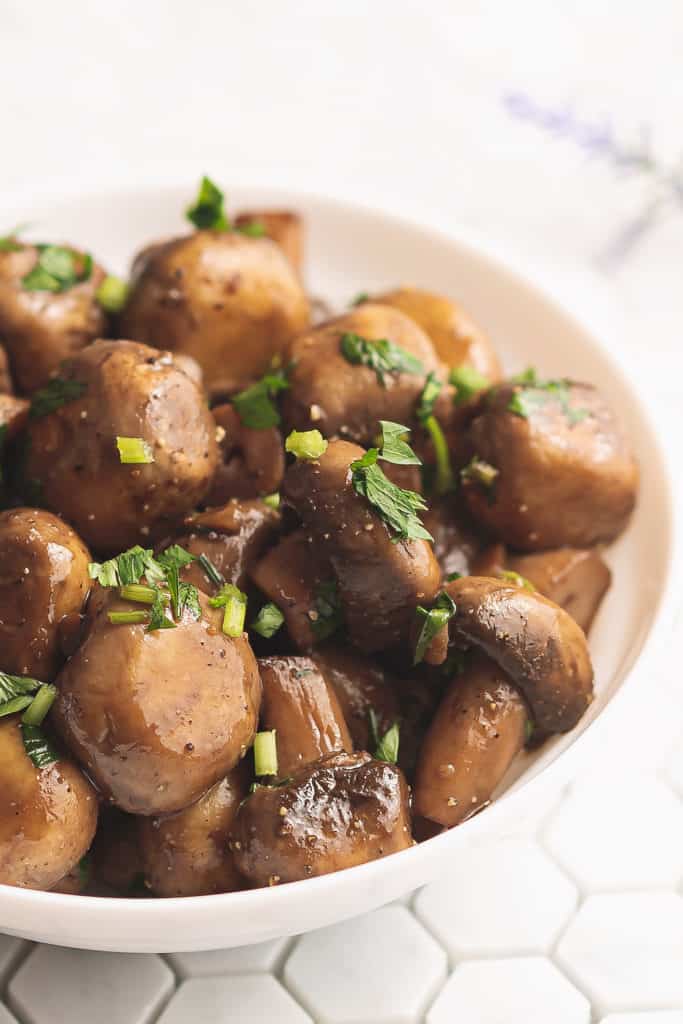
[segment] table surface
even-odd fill
[[[682,189],[671,175],[681,147],[683,9],[671,0],[623,0],[618,9],[606,0],[552,6],[543,2],[319,3],[237,5],[175,0],[49,3],[0,2],[0,76],[3,134],[0,186],[30,190],[30,182],[108,181],[171,168],[192,181],[205,171],[222,181],[310,188],[404,214],[442,229],[471,232],[524,266],[536,265],[579,315],[596,326],[631,369],[674,450],[680,431],[683,220]],[[300,1022],[524,1024],[683,1024],[683,713],[674,647],[681,629],[681,617],[651,676],[650,694],[577,780],[506,835],[475,848],[458,873],[371,915],[303,937],[240,950],[163,957],[99,954],[38,947],[0,936],[0,1024],[91,1024]]]

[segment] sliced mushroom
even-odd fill
[[[612,575],[598,549],[583,549],[562,548],[554,550],[508,558],[508,568],[530,581],[540,593],[565,609],[584,631],[588,632],[602,600],[610,586]]]

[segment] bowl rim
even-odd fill
[[[573,315],[544,283],[538,285],[532,273],[514,268],[487,243],[480,243],[471,232],[436,229],[405,216],[319,192],[234,181],[226,191],[248,196],[248,202],[288,206],[319,206],[375,222],[379,230],[387,226],[422,235],[425,240],[457,247],[465,258],[514,283],[582,336],[582,344],[608,364],[619,384],[630,395],[637,417],[647,432],[646,441],[665,487],[662,495],[662,530],[666,527],[669,555],[652,623],[631,666],[626,671],[616,693],[566,750],[517,788],[502,794],[482,813],[453,829],[391,856],[320,877],[264,888],[203,896],[155,898],[98,897],[31,890],[0,884],[0,927],[4,919],[3,906],[33,922],[66,914],[81,921],[96,917],[103,932],[113,923],[117,933],[125,926],[133,938],[128,948],[137,948],[134,937],[138,926],[174,932],[183,916],[192,915],[197,929],[216,914],[230,915],[231,908],[240,909],[240,917],[272,911],[273,920],[290,919],[292,934],[297,930],[297,907],[312,900],[324,901],[333,894],[336,902],[357,885],[370,891],[381,876],[411,875],[407,889],[431,880],[433,870],[447,848],[475,839],[504,820],[512,807],[549,784],[551,779],[566,780],[573,772],[577,761],[599,745],[617,710],[642,684],[663,640],[672,630],[676,610],[672,592],[683,552],[675,511],[674,463],[669,449],[661,443],[659,430],[646,404],[626,376],[619,358],[596,338],[590,325]],[[191,191],[175,166],[172,173],[145,174],[85,188],[73,181],[58,188],[29,184],[2,197],[0,207],[21,210],[21,203],[42,207],[49,201],[56,206],[80,199],[87,202],[145,192]],[[211,948],[192,942],[192,949]]]

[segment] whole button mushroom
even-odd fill
[[[19,715],[0,718],[0,788],[2,792],[0,803],[0,884],[48,890],[56,886],[78,863],[89,848],[96,830],[98,803],[96,792],[75,764],[63,757],[39,769],[28,756],[23,742]]]
[[[219,462],[206,502],[211,505],[221,505],[233,498],[253,498],[278,492],[285,469],[285,461],[283,440],[279,428],[252,429],[242,424],[233,405],[225,404],[214,408],[212,413],[218,427],[219,445]]]
[[[98,589],[89,602],[85,639],[57,678],[59,693],[52,713],[58,732],[108,800],[123,810],[144,816],[177,812],[195,801],[239,763],[254,739],[261,697],[261,685],[256,661],[245,634],[234,638],[222,632],[222,612],[209,607],[207,598],[199,592],[200,618],[185,611],[176,627],[149,631],[144,624],[110,622],[111,613],[131,613],[131,606],[114,592]]]
[[[588,547],[602,541],[612,540],[624,530],[635,503],[638,481],[638,468],[620,425],[599,392],[593,386],[567,381],[513,381],[492,390],[481,403],[463,438],[469,462],[462,472],[464,498],[474,519],[501,541],[525,552],[565,546]]]
[[[20,394],[27,394],[45,386],[58,370],[63,361],[106,333],[107,315],[97,299],[97,292],[105,277],[104,271],[96,264],[90,265],[87,255],[71,248],[58,246],[40,247],[16,241],[14,249],[0,251],[0,337],[9,357],[14,382]],[[41,280],[41,266],[52,253],[54,267],[49,261]],[[51,266],[62,274],[60,280],[50,276],[48,271]]]
[[[61,647],[60,627],[67,616],[79,615],[92,585],[88,572],[89,552],[74,530],[57,517],[43,510],[19,508],[0,511],[0,658],[3,670],[12,674],[32,676],[47,682],[51,682],[64,660]]]
[[[26,478],[39,481],[46,504],[73,524],[87,543],[97,551],[117,552],[138,542],[148,543],[166,533],[207,494],[217,463],[215,425],[199,387],[175,365],[170,355],[134,342],[99,340],[69,360],[44,403],[32,412],[29,427],[30,444],[25,467]],[[137,449],[131,457],[120,451],[120,438],[130,439]]]

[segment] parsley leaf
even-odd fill
[[[196,201],[186,212],[187,219],[198,229],[231,230],[231,225],[224,211],[224,193],[205,175],[202,179]]]
[[[13,229],[6,236],[0,237],[0,252],[15,252],[23,250],[23,244],[16,239],[17,229]]]
[[[311,628],[316,641],[320,642],[326,639],[343,627],[343,615],[340,597],[336,580],[330,580],[319,583],[314,590],[314,608],[308,613],[311,621]]]
[[[122,586],[139,583],[142,577],[146,576],[149,582],[158,582],[165,577],[164,568],[155,560],[151,549],[144,549],[138,544],[104,563],[90,563],[88,567],[90,578],[97,581],[104,587]]]
[[[379,741],[373,755],[376,760],[380,760],[392,764],[396,764],[398,759],[400,735],[399,723],[395,721]]]
[[[76,380],[66,380],[60,377],[56,377],[51,379],[45,387],[35,392],[32,397],[29,415],[33,418],[41,418],[50,414],[64,405],[76,400],[86,392],[86,384]]]
[[[433,541],[432,535],[424,528],[417,513],[426,510],[427,506],[420,494],[397,486],[391,482],[377,464],[379,453],[376,448],[368,451],[362,458],[351,463],[352,483],[355,491],[372,505],[386,524],[396,535],[397,540],[422,539]]]
[[[427,419],[432,416],[435,402],[442,389],[442,384],[437,378],[434,372],[430,372],[428,376],[418,402],[416,413],[420,422],[424,424]]]
[[[365,291],[360,291],[351,301],[349,306],[355,307],[360,305],[368,301],[370,297],[369,293]]]
[[[478,371],[472,367],[465,365],[450,370],[449,383],[455,387],[456,391],[452,402],[457,406],[462,405],[480,391],[487,389],[490,385],[490,381]]]
[[[258,381],[246,389],[233,396],[232,403],[243,425],[252,429],[266,429],[279,425],[282,420],[273,398],[280,392],[289,388],[286,371],[281,369],[266,374]]]
[[[165,629],[175,628],[175,622],[169,619],[166,614],[167,604],[167,600],[163,592],[160,588],[155,588],[155,597],[150,612],[150,617],[146,628],[146,632],[150,632]]]
[[[590,415],[590,409],[573,408],[570,403],[571,391],[571,383],[568,379],[548,380],[544,381],[538,378],[535,369],[529,368],[523,373],[514,378],[515,390],[507,405],[507,410],[523,418],[529,418],[539,409],[554,401],[559,404],[564,415],[572,426],[582,421]]]
[[[456,606],[452,598],[446,591],[442,591],[438,596],[431,609],[427,609],[422,606],[417,606],[416,613],[420,629],[414,655],[413,665],[419,664],[423,659],[433,639],[455,614]]]
[[[382,433],[382,447],[379,457],[388,462],[401,465],[421,465],[421,461],[416,455],[405,439],[410,433],[410,429],[402,425],[389,421],[379,420]]]
[[[275,635],[284,623],[284,617],[281,611],[276,604],[269,602],[262,607],[251,624],[251,630],[265,638],[270,638]]]
[[[81,254],[72,249],[53,245],[37,245],[38,260],[30,272],[22,278],[23,289],[29,291],[39,290],[59,293],[67,290],[76,284],[88,280],[92,274],[93,262],[91,254]]]
[[[343,334],[340,340],[341,353],[348,362],[358,365],[363,365],[373,370],[381,386],[386,387],[385,375],[404,373],[419,375],[424,374],[424,367],[418,359],[387,339],[368,340],[354,333],[348,332]]]

